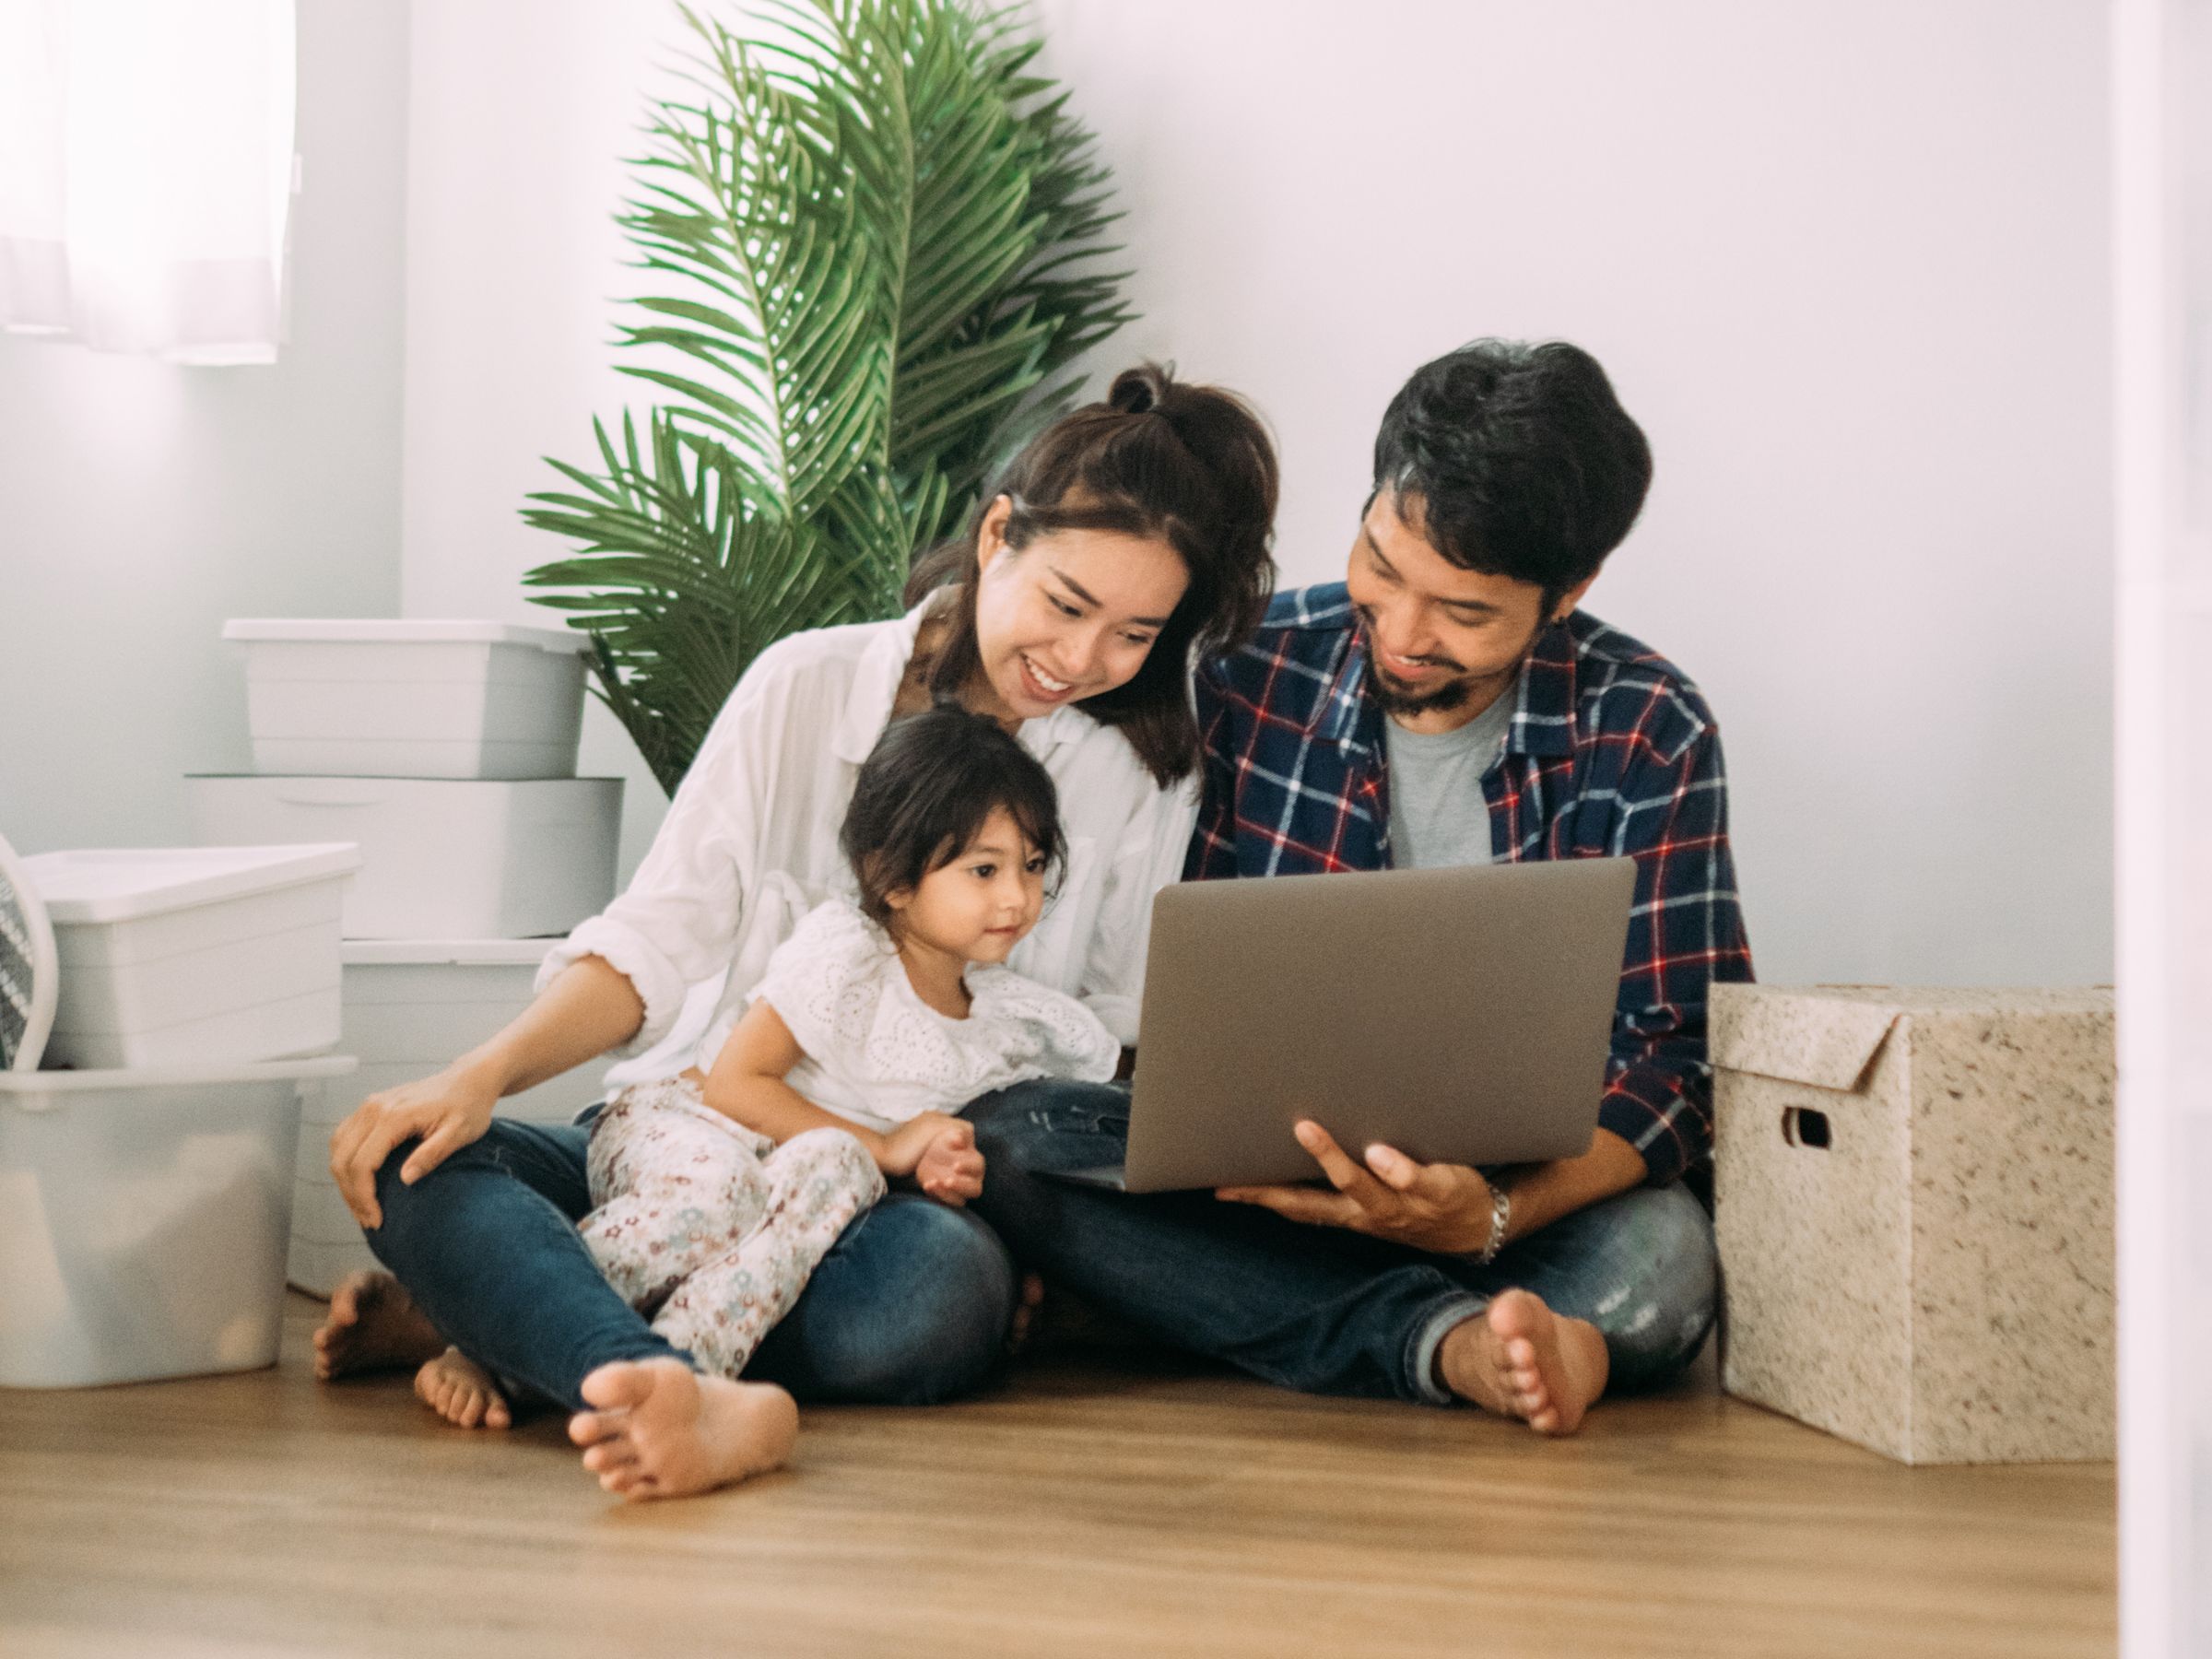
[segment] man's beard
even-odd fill
[[[1418,693],[1395,688],[1377,655],[1372,617],[1362,607],[1356,607],[1365,636],[1369,657],[1371,687],[1377,704],[1386,715],[1403,718],[1431,712],[1453,710],[1461,706],[1473,695],[1477,682],[1458,662],[1432,656],[1420,661],[1453,671],[1455,676],[1431,690]]]

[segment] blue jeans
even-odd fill
[[[376,1178],[384,1223],[365,1235],[374,1252],[448,1340],[517,1391],[582,1409],[581,1381],[598,1366],[617,1360],[689,1356],[667,1344],[606,1284],[572,1225],[590,1209],[585,1161],[589,1129],[494,1120],[485,1137],[453,1154],[411,1188],[397,1179],[413,1140],[394,1150]],[[802,1400],[924,1405],[974,1390],[1002,1357],[1016,1300],[1016,1279],[1004,1245],[976,1216],[912,1194],[893,1194],[847,1226],[791,1312],[760,1345],[745,1375],[781,1383]]]
[[[1592,1322],[1606,1336],[1612,1366],[1607,1392],[1646,1390],[1674,1379],[1695,1357],[1715,1318],[1716,1261],[1711,1218],[1681,1185],[1634,1190],[1567,1217],[1508,1247],[1488,1266],[1331,1229],[1300,1225],[1253,1206],[1221,1203],[1206,1192],[1134,1196],[1065,1182],[1045,1173],[1120,1162],[1125,1147],[1129,1097],[1125,1086],[1049,1080],[1014,1086],[970,1108],[986,1161],[985,1192],[977,1206],[1024,1263],[1105,1310],[1195,1352],[1230,1362],[1269,1382],[1304,1391],[1446,1404],[1451,1397],[1433,1377],[1434,1353],[1444,1334],[1508,1288],[1529,1288],[1556,1312]]]

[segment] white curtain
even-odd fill
[[[283,335],[287,229],[294,180],[294,0],[0,0],[0,329],[69,338],[97,349],[206,364],[272,363]]]

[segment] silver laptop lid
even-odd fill
[[[1129,1191],[1313,1179],[1317,1168],[1289,1134],[1297,1119],[1314,1118],[1353,1152],[1380,1140],[1422,1161],[1510,1164],[1578,1155],[1588,1149],[1596,1120],[1635,877],[1632,859],[1602,859],[1183,883],[1155,897],[1128,1147]]]

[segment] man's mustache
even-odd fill
[[[1423,655],[1404,659],[1422,665],[1433,666],[1458,673],[1466,673],[1465,665],[1449,657],[1434,655]],[[1371,658],[1375,657],[1376,635],[1373,616],[1365,607],[1354,606],[1355,612],[1359,617],[1367,638]],[[1390,671],[1378,661],[1375,665],[1379,671],[1386,674]]]

